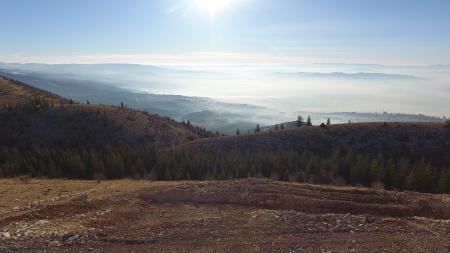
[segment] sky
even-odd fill
[[[444,0],[151,0],[0,0],[0,62],[83,63],[116,62],[150,64],[224,64],[279,63],[283,64],[304,63],[353,63],[399,65],[423,65],[450,64],[450,1]]]

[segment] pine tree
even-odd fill
[[[261,132],[260,126],[258,123],[255,129],[255,133],[257,133]]]
[[[285,126],[283,122],[280,126],[280,129],[283,130],[285,129]]]
[[[329,117],[327,120],[327,123],[326,123],[328,126],[331,125],[331,121]]]
[[[240,135],[240,131],[239,128],[237,128],[236,133],[236,135]]]
[[[303,127],[304,125],[303,117],[300,115],[299,115],[296,122],[296,126],[299,128]]]
[[[444,193],[449,193],[450,191],[450,166],[448,169],[444,170],[443,169],[439,178],[438,187],[439,192]]]
[[[132,173],[135,178],[142,178],[144,176],[145,172],[145,165],[142,159],[140,158],[138,158],[135,163],[134,167],[132,169]]]
[[[309,115],[306,123],[306,127],[307,125],[308,127],[313,125],[312,124],[311,118]]]

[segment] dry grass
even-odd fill
[[[6,78],[0,76],[0,107],[10,104],[14,104],[18,103],[25,102],[34,97],[39,97],[46,100],[46,101],[54,103],[56,105],[63,103],[67,103],[67,100],[64,99],[49,92],[35,88],[19,82]]]
[[[139,181],[130,180],[126,179],[122,180],[104,180],[100,184],[95,181],[71,180],[62,180],[34,179],[25,184],[17,178],[14,179],[0,179],[0,216],[13,213],[19,210],[25,209],[29,206],[36,207],[41,206],[66,203],[85,195],[91,200],[103,199],[112,196],[136,191],[145,188],[175,184],[171,182],[161,182]]]
[[[117,227],[121,226],[124,227],[128,224],[130,224],[142,218],[143,212],[143,210],[138,206],[133,205],[131,206],[128,205],[126,206],[121,205],[116,208],[106,216],[106,219],[102,220],[98,223],[96,224],[97,226],[106,227]]]
[[[108,144],[126,143],[130,145],[137,144],[147,144],[151,143],[163,146],[177,145],[201,138],[199,132],[171,119],[127,108],[101,105],[91,105],[72,103],[68,100],[50,93],[10,79],[0,77],[0,120],[7,123],[0,126],[10,136],[16,136],[13,142],[17,145],[26,145],[28,141],[32,140],[33,144],[45,146],[62,145],[71,146],[81,144],[87,146],[102,146]],[[52,106],[30,113],[20,109],[4,110],[6,106],[25,102],[35,98],[48,102]],[[0,140],[0,144],[4,144],[4,140]]]

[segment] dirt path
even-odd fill
[[[450,197],[446,195],[389,192],[350,188],[340,188],[283,183],[260,179],[249,179],[219,182],[163,182],[107,181],[102,183],[73,181],[35,181],[24,188],[20,182],[11,183],[7,189],[15,189],[24,196],[40,199],[39,190],[51,186],[57,188],[62,187],[74,195],[55,203],[44,202],[39,206],[9,212],[5,211],[18,203],[6,203],[11,197],[2,198],[0,222],[0,252],[183,252],[450,252]]]

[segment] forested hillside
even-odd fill
[[[407,157],[417,159],[424,158],[436,166],[450,165],[450,125],[446,123],[359,123],[355,124],[345,124],[317,127],[305,127],[287,130],[272,131],[250,135],[243,135],[201,140],[184,145],[180,148],[201,151],[231,151],[236,150],[249,152],[260,151],[284,151],[289,150],[296,151],[307,150],[314,153],[329,154],[336,148],[346,151],[375,155],[381,155],[385,157]]]
[[[7,79],[1,79],[0,100],[9,101],[3,103],[0,112],[0,177],[11,177],[27,174],[39,177],[92,178],[114,178],[133,177],[157,180],[212,179],[225,179],[255,177],[269,177],[278,180],[343,185],[360,185],[391,189],[431,192],[450,192],[450,125],[442,123],[373,123],[313,126],[228,137],[218,137],[202,128],[126,108],[123,104],[117,107],[76,103]],[[20,99],[14,100],[15,91]]]
[[[84,104],[80,104],[5,78],[0,78],[0,118],[0,145],[22,149],[26,149],[32,146],[43,147],[55,147],[53,146],[95,148],[102,147],[108,144],[114,145],[119,144],[138,145],[147,144],[168,147],[212,135],[202,129],[193,127],[189,125],[176,122],[170,119],[126,108],[123,104],[118,107],[98,105]]]
[[[244,177],[246,173],[285,180],[326,184],[347,184],[380,187],[403,190],[415,190],[427,192],[450,192],[450,123],[363,123],[325,126],[319,127],[302,127],[297,129],[273,131],[249,135],[225,137],[195,141],[178,147],[178,152],[186,152],[199,155],[190,156],[191,158],[208,156],[214,160],[212,167],[229,177]]]

